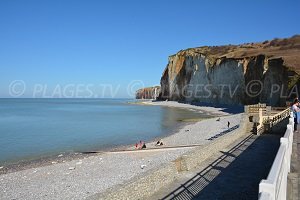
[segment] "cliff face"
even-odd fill
[[[156,87],[151,87],[139,89],[136,93],[136,99],[155,99],[159,96],[160,92],[160,86],[154,86]]]
[[[298,95],[300,63],[300,36],[295,36],[288,39],[277,39],[260,43],[255,43],[239,45],[233,45],[214,47],[200,47],[181,51],[174,55],[169,57],[169,61],[161,79],[161,91],[158,99],[164,100],[167,99],[171,100],[195,102],[202,102],[220,104],[254,104],[259,102],[274,106],[280,106],[285,105],[287,99],[291,99]]]

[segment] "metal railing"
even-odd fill
[[[294,124],[293,113],[289,113],[291,117],[290,117],[285,134],[280,140],[280,146],[271,168],[268,176],[266,180],[262,180],[259,185],[259,189],[258,200],[286,200],[287,186],[287,176],[290,171],[291,156],[292,152],[292,148],[294,128]]]

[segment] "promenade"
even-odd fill
[[[243,199],[247,200],[254,199],[258,199],[258,185],[262,179],[266,179],[269,173],[280,144],[280,137],[282,137],[284,132],[284,127],[288,120],[283,120],[279,126],[273,128],[272,132],[258,136],[250,133],[247,136],[232,144],[218,154],[208,159],[195,169],[191,171],[184,173],[171,184],[163,188],[149,199],[203,199],[207,200],[220,199],[230,200],[235,199]],[[299,200],[300,177],[299,174],[300,170],[299,161],[300,149],[299,140],[300,142],[299,129],[298,125],[298,131],[294,132],[293,150],[291,164],[291,171],[288,175],[287,193],[286,200]]]
[[[297,174],[298,184],[296,183],[296,187],[298,185],[298,189],[297,187],[294,193],[294,196],[292,197],[297,197],[297,199],[300,199],[300,174],[299,176],[300,170],[300,164],[299,166],[300,160],[300,137],[299,132],[300,134],[299,130],[298,133],[295,133],[297,139],[296,142],[297,146],[297,150],[296,159],[297,157],[296,167],[295,167],[297,171],[296,170]],[[298,131],[300,127],[300,126],[298,126]]]
[[[294,143],[296,147],[297,153],[292,153],[295,155],[292,155],[296,161],[297,162],[291,163],[295,166],[292,166],[292,174],[294,171],[296,179],[294,181],[294,185],[293,183],[294,189],[292,192],[292,196],[288,199],[295,199],[299,200],[300,198],[300,191],[299,193],[300,185],[300,175],[299,177],[300,169],[300,164],[299,166],[300,160],[300,127],[298,124],[298,131],[294,133],[296,134],[294,136],[295,140]]]
[[[298,125],[298,131],[294,131],[293,146],[291,162],[291,171],[289,175],[288,176],[287,200],[299,200],[300,198],[299,192],[300,184],[300,178],[299,174],[300,170],[300,164],[299,166],[300,160],[300,129],[300,125]]]
[[[245,137],[229,146],[225,149],[212,157],[196,168],[190,171],[184,173],[171,184],[166,186],[148,199],[198,199],[213,200],[218,199],[227,200],[240,200],[244,199],[247,200],[258,199],[258,185],[261,180],[267,177],[279,146],[279,139],[281,135],[277,134],[267,134],[259,136],[250,133]]]

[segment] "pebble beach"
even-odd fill
[[[125,183],[137,176],[141,176],[149,170],[158,168],[165,163],[171,162],[183,154],[193,149],[193,145],[203,146],[211,142],[210,138],[229,129],[227,125],[228,120],[231,127],[239,125],[241,120],[241,114],[232,114],[225,112],[223,108],[205,107],[196,106],[174,102],[152,102],[142,102],[146,105],[159,106],[167,106],[188,109],[199,112],[205,112],[218,117],[215,117],[187,124],[174,132],[175,133],[164,138],[158,138],[165,144],[159,148],[155,146],[156,140],[147,144],[147,149],[132,151],[134,147],[129,148],[130,151],[117,151],[107,152],[90,155],[83,155],[72,160],[64,160],[64,156],[60,156],[64,162],[50,162],[46,165],[31,168],[0,175],[0,199],[84,199],[103,192],[107,189]]]

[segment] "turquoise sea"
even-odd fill
[[[133,144],[140,140],[149,141],[155,138],[164,136],[174,131],[174,128],[183,123],[178,121],[188,118],[193,118],[206,117],[205,114],[201,114],[183,109],[162,107],[160,106],[148,106],[129,104],[127,103],[135,100],[128,99],[0,99],[0,164],[4,164],[13,163],[25,160],[64,153],[99,150],[125,145]]]

